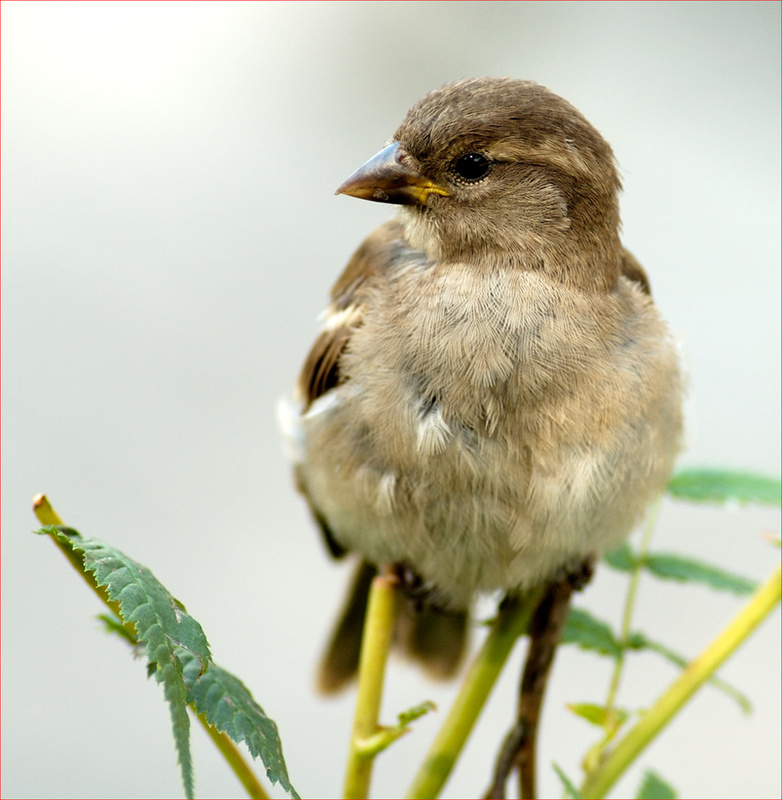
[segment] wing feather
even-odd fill
[[[387,270],[390,260],[403,244],[401,224],[394,220],[378,228],[365,240],[352,257],[331,291],[331,302],[325,313],[324,325],[307,356],[298,379],[298,392],[304,402],[305,412],[315,400],[345,381],[346,377],[340,370],[340,356],[348,345],[353,332],[361,326],[366,298]]]
[[[622,263],[621,267],[622,275],[639,284],[643,291],[647,294],[651,296],[651,289],[649,280],[647,275],[640,263],[630,252],[623,248],[622,251]]]

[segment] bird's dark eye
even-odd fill
[[[466,182],[476,182],[481,180],[487,176],[491,170],[492,166],[492,161],[487,157],[481,153],[475,152],[471,152],[458,157],[453,163],[452,168],[457,177]]]

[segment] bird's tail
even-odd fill
[[[468,613],[429,607],[418,608],[404,597],[399,597],[393,643],[404,654],[420,664],[430,676],[441,679],[451,678],[457,673],[466,649],[468,626]],[[317,676],[317,686],[320,693],[329,694],[337,692],[349,683],[357,673],[363,628],[370,585],[377,572],[377,568],[365,561],[360,561],[356,568],[340,615],[321,660]]]

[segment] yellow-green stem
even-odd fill
[[[65,524],[51,505],[47,497],[43,494],[37,494],[33,500],[33,510],[37,518],[42,525],[50,525],[61,526]]]
[[[587,777],[579,793],[582,798],[603,798],[626,769],[691,697],[716,671],[719,667],[746,639],[779,602],[782,591],[782,572],[778,566],[771,576],[752,596],[745,606],[702,653],[697,657],[644,715],[636,725],[621,739],[607,756],[599,768]]]
[[[219,731],[213,726],[208,723],[204,715],[196,714],[197,718],[227,762],[234,773],[242,784],[249,798],[253,800],[266,800],[269,796],[247,763],[241,752],[227,734]]]
[[[349,751],[344,790],[344,798],[369,798],[369,790],[375,753],[367,750],[364,743],[377,733],[386,664],[394,623],[396,597],[395,593],[396,579],[388,575],[379,575],[374,579],[370,590],[359,665],[358,690],[355,715]]]
[[[517,639],[528,629],[529,621],[542,593],[538,590],[517,601],[503,605],[489,633],[473,663],[454,703],[413,782],[407,794],[406,798],[436,798],[447,780]]]

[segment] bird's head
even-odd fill
[[[509,79],[479,78],[454,82],[428,93],[412,107],[387,146],[357,170],[337,189],[337,193],[401,205],[409,242],[436,260],[507,264],[516,263],[523,268],[566,271],[562,278],[582,284],[612,285],[618,273],[619,219],[617,195],[621,185],[610,146],[578,110],[549,90],[533,82]]]

